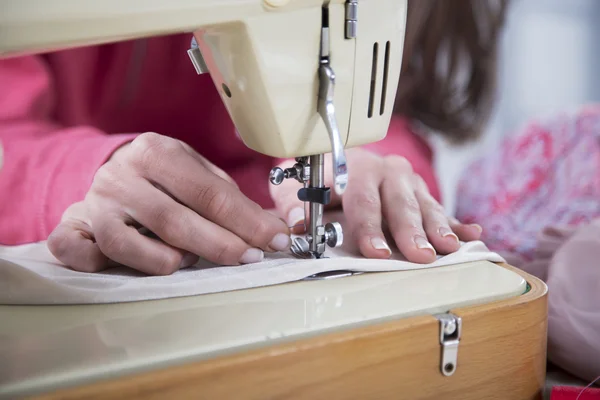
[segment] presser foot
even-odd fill
[[[298,157],[295,164],[291,167],[284,170],[277,167],[272,169],[270,175],[270,184],[279,185],[286,179],[294,179],[303,184],[303,188],[298,191],[298,197],[309,209],[309,224],[306,223],[306,207],[304,207],[305,212],[303,226],[304,230],[308,232],[305,237],[297,237],[292,241],[291,252],[295,257],[307,259],[317,259],[322,258],[327,246],[334,248],[343,245],[343,231],[341,225],[336,222],[323,224],[323,217],[324,207],[330,203],[331,195],[330,188],[324,186],[324,156],[321,154],[308,157]]]
[[[297,237],[292,240],[291,250],[292,254],[298,258],[305,259],[314,259],[329,258],[324,255],[324,252],[314,251],[311,250],[311,244],[312,238],[310,234],[309,235]],[[325,243],[321,246],[316,246],[324,249],[325,244],[328,246],[333,248],[341,246],[343,243],[343,233],[341,225],[336,222],[325,224],[324,229],[325,233],[324,235]]]

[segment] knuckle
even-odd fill
[[[421,211],[438,216],[446,216],[446,211],[443,206],[428,193],[426,193],[421,196],[421,201],[423,210]]]
[[[107,163],[100,167],[96,172],[93,179],[92,184],[92,190],[96,191],[100,191],[109,190],[118,186],[117,183],[118,175],[112,166]]]
[[[377,231],[377,230],[381,230],[380,226],[374,221],[370,220],[365,220],[360,222],[351,230],[357,234],[370,234]]]
[[[100,198],[121,200],[127,192],[127,187],[124,182],[124,176],[118,167],[106,164],[99,168],[94,176],[91,187],[86,194],[84,201],[87,207],[92,207],[92,205],[98,205],[97,201]]]
[[[135,139],[131,144],[133,163],[139,164],[146,160],[156,155],[156,151],[161,147],[160,140],[155,133],[148,132],[142,134]]]
[[[181,218],[175,213],[167,207],[160,207],[155,210],[152,215],[153,227],[152,225],[151,230],[165,241],[172,244],[178,243],[178,239],[186,234],[185,230],[186,224],[181,222]]]
[[[208,186],[199,192],[199,201],[208,214],[212,215],[214,219],[225,220],[233,217],[235,213],[235,206],[230,194],[215,187],[211,186]]]
[[[419,203],[417,199],[413,196],[405,196],[402,200],[402,206],[407,212],[415,214],[420,214],[421,212],[421,208]]]
[[[137,137],[131,144],[132,152],[132,157],[131,161],[134,166],[143,170],[147,170],[149,166],[157,163],[157,160],[164,158],[168,158],[179,147],[178,142],[174,139],[170,138],[151,132],[147,132]]]
[[[96,235],[96,240],[101,251],[108,257],[116,261],[125,253],[126,247],[125,235],[123,232],[115,233],[106,232],[106,229],[101,229]]]
[[[358,208],[361,209],[371,210],[380,208],[380,200],[379,195],[372,193],[367,193],[363,192],[355,195],[355,203]]]
[[[439,215],[444,215],[447,213],[446,212],[443,206],[435,200],[431,199],[430,204],[429,202],[429,207],[431,211],[432,212]]]
[[[241,257],[240,251],[235,248],[237,247],[230,243],[222,243],[218,245],[218,246],[214,260],[215,263],[219,265],[238,265]]]
[[[47,244],[48,248],[53,255],[59,260],[64,262],[64,258],[68,253],[70,249],[69,243],[68,236],[64,231],[65,227],[61,224],[50,234],[47,240]]]
[[[428,192],[429,191],[427,186],[423,178],[418,174],[413,172],[412,176],[413,178],[414,184],[416,188],[423,190]]]
[[[142,150],[154,147],[158,145],[162,142],[163,137],[157,133],[151,132],[145,132],[135,138],[132,143],[133,147]]]
[[[81,219],[77,217],[87,216],[87,205],[84,201],[80,201],[72,204],[64,211],[61,218],[61,222],[73,219]]]
[[[250,233],[251,236],[248,238],[251,245],[262,247],[262,246],[267,245],[267,241],[272,238],[271,237],[274,233],[270,226],[264,219],[260,218],[253,225],[253,227]]]
[[[176,252],[164,252],[162,258],[158,261],[157,265],[157,269],[155,273],[156,275],[163,276],[171,275],[178,270],[182,260],[182,255]]]
[[[385,159],[387,166],[391,168],[395,172],[409,173],[413,173],[413,168],[411,163],[404,157],[396,155],[388,155]]]

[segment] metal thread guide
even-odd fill
[[[275,185],[281,184],[284,179],[295,179],[304,185],[298,192],[298,199],[309,205],[309,226],[308,233],[305,238],[299,237],[294,240],[291,249],[293,254],[300,258],[322,258],[327,246],[332,247],[340,247],[343,242],[343,234],[341,225],[336,222],[323,225],[323,217],[324,207],[331,202],[331,189],[324,186],[324,154],[319,154],[306,157],[298,157],[294,166],[284,170],[277,167],[271,170],[270,177],[270,182]],[[348,181],[348,172],[346,158],[336,118],[334,103],[335,74],[330,64],[330,46],[329,11],[326,4],[322,10],[322,18],[321,39],[319,61],[319,76],[318,111],[327,129],[330,138],[331,146],[334,187],[336,194],[341,195],[345,191]],[[305,210],[305,228],[306,226],[306,208]]]

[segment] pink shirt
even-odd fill
[[[232,176],[245,194],[265,208],[273,206],[268,190],[268,174],[276,160],[248,149],[236,136],[235,129],[209,76],[196,74],[186,53],[189,46],[190,35],[176,35],[58,52],[44,55],[0,60],[0,141],[4,148],[4,164],[0,172],[0,243],[9,245],[44,240],[59,222],[62,214],[69,205],[83,199],[97,170],[117,147],[133,139],[136,134],[151,131],[182,140]],[[437,198],[439,193],[431,163],[432,154],[426,143],[412,132],[407,121],[394,116],[387,139],[366,147],[381,154],[401,154],[412,162],[416,171],[422,175]]]

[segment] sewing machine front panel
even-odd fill
[[[359,33],[356,39],[356,59],[354,75],[354,83],[350,129],[346,146],[353,147],[374,142],[383,139],[387,133],[394,107],[403,57],[405,32],[407,13],[407,0],[361,1],[359,5]]]
[[[347,330],[383,321],[444,312],[457,307],[488,303],[521,295],[526,289],[526,281],[517,274],[487,261],[440,268],[389,273],[366,274],[330,280],[310,281],[241,291],[167,300],[108,305],[74,306],[0,306],[0,398],[13,398],[18,395],[37,393],[73,385],[199,360],[210,359],[224,355],[317,335],[334,330]]]

